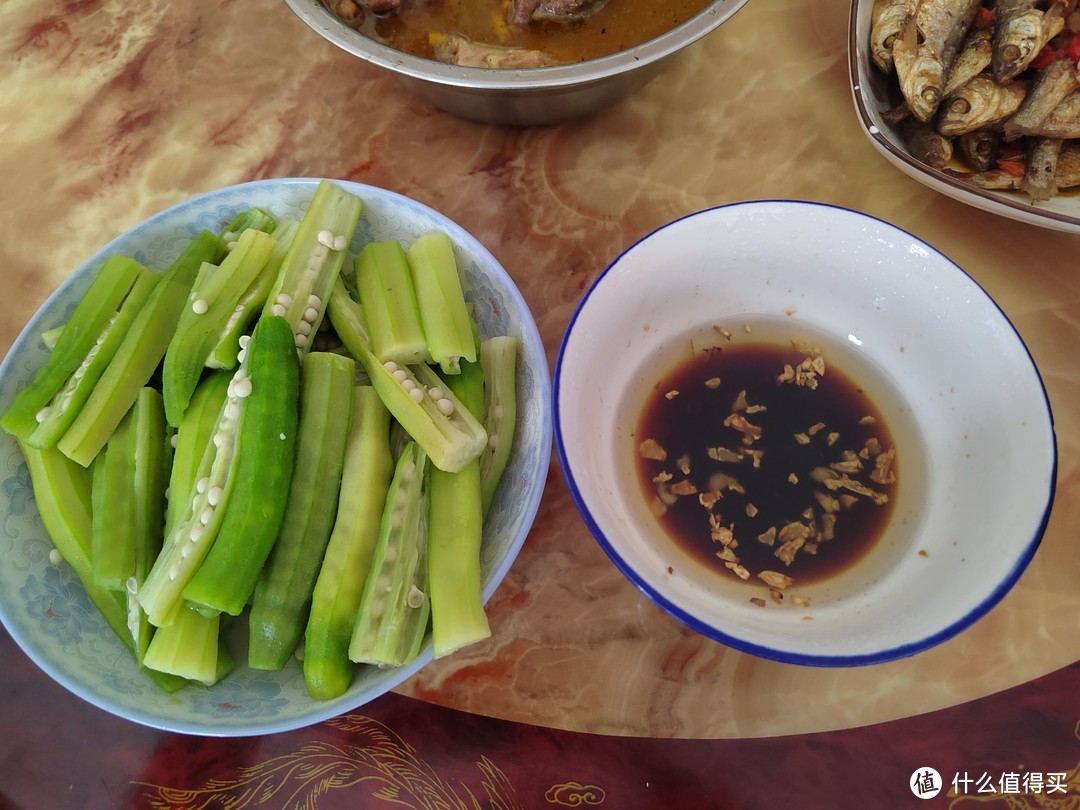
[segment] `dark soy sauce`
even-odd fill
[[[710,508],[721,526],[730,527],[737,544],[732,550],[756,586],[763,584],[756,574],[763,570],[779,571],[803,585],[830,577],[857,562],[875,544],[888,524],[896,501],[897,462],[879,483],[871,480],[875,456],[864,450],[866,443],[885,452],[895,445],[879,409],[854,380],[823,355],[825,374],[816,376],[817,388],[776,381],[786,365],[796,369],[810,350],[801,346],[733,342],[698,352],[666,373],[655,385],[638,420],[635,438],[639,482],[647,501],[659,504],[656,477],[670,474],[668,489],[687,479],[699,494],[680,494],[658,518],[668,535],[693,558],[731,578],[734,574],[717,555],[724,547],[712,535],[709,512],[698,497],[715,487],[717,471],[733,477],[745,493],[728,488]],[[863,469],[848,476],[889,499],[884,504],[843,489],[830,491],[812,476],[812,471],[844,460],[843,452],[863,453]],[[814,531],[788,566],[775,555],[782,542],[768,546],[757,537],[790,522],[802,522]],[[744,433],[725,423],[741,390],[746,392],[744,418],[761,431],[760,438],[745,444]],[[831,540],[823,538],[824,510],[814,492],[845,498],[845,506],[836,511]],[[639,447],[651,438],[668,454],[663,461],[643,458]],[[709,457],[708,447],[742,454],[741,460],[722,462]],[[761,452],[756,469],[750,451]],[[810,440],[800,444],[795,434]]]

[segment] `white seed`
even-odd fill
[[[392,375],[397,382],[402,383],[408,379],[408,373],[403,369],[397,368]]]
[[[196,524],[190,529],[189,538],[190,543],[195,544],[199,542],[206,532],[206,528],[201,524]]]
[[[189,554],[191,548],[191,544],[185,544],[180,547],[180,552],[181,559],[186,559]]]
[[[196,491],[200,494],[205,493],[209,485],[209,477],[203,477],[197,481],[196,486]]]
[[[171,499],[171,487],[166,487],[164,494],[165,499],[167,500]]]
[[[297,348],[302,348],[306,346],[308,342],[308,338],[306,334],[299,333],[294,336],[294,342]]]
[[[282,317],[286,316],[287,308],[281,304],[275,303],[271,308],[271,313],[276,316]]]
[[[499,442],[497,435],[493,434],[489,436],[488,442],[488,446],[493,450],[497,449]]]
[[[322,245],[328,248],[334,248],[334,236],[330,230],[321,230],[317,236],[317,241]]]
[[[292,296],[287,293],[279,293],[274,302],[287,308],[291,306],[293,302]]]
[[[384,363],[383,365],[386,370],[390,372],[394,372],[398,370],[398,366],[396,362],[389,360]]]
[[[247,353],[247,349],[241,349],[237,355],[237,361],[242,364],[246,359]]]
[[[220,504],[223,493],[222,487],[218,486],[212,486],[207,492],[207,503],[211,506],[216,506]]]
[[[138,580],[133,575],[126,580],[125,587],[127,592],[134,595],[138,593]]]
[[[227,437],[223,431],[219,430],[218,432],[214,434],[212,440],[215,447],[220,448],[225,442]]]
[[[333,244],[333,249],[336,251],[341,251],[345,250],[348,245],[347,239],[342,235],[338,235],[334,237]]]
[[[310,294],[307,303],[308,308],[320,309],[322,306],[322,301],[318,296],[314,294]]]
[[[170,438],[170,443],[173,448],[177,448],[179,439],[178,434],[173,434]]]
[[[492,418],[496,420],[501,420],[504,414],[503,406],[497,403],[492,410]]]
[[[52,409],[48,406],[42,408],[37,412],[36,417],[36,422],[40,424],[46,421],[51,413]]]
[[[287,439],[287,437],[285,433],[279,433],[279,439],[283,441]]]
[[[441,388],[436,386],[429,389],[428,393],[431,398],[436,401],[445,397],[445,395]]]
[[[405,390],[410,392],[417,389],[416,384],[410,379],[406,378],[400,381],[401,387]]]
[[[411,609],[416,609],[422,606],[426,600],[426,595],[414,585],[411,589],[406,599],[406,603]]]
[[[246,349],[251,341],[251,336],[246,334],[239,337],[238,342],[241,349]]]
[[[422,402],[424,397],[424,393],[422,389],[413,387],[415,388],[409,389],[410,396],[415,402],[419,403]]]
[[[319,315],[318,309],[309,306],[304,311],[302,315],[303,320],[309,323],[314,323],[318,319]]]
[[[207,507],[200,516],[199,521],[201,525],[208,525],[213,518],[214,513],[214,509],[211,507]]]
[[[444,415],[449,416],[455,411],[455,407],[452,401],[446,398],[442,398],[437,401],[436,404],[437,409]]]
[[[207,302],[203,299],[197,299],[192,305],[192,311],[196,314],[201,315],[207,312],[209,307]]]
[[[252,390],[252,382],[248,377],[234,382],[234,393],[237,398],[245,398],[251,394]]]
[[[62,555],[58,549],[54,548],[49,551],[49,562],[53,565],[60,565],[64,561]]]
[[[312,328],[311,323],[306,320],[302,320],[297,323],[297,332],[305,336],[310,335]]]
[[[169,569],[168,573],[168,577],[170,581],[174,581],[177,579],[179,572],[179,565],[180,564],[176,563]]]

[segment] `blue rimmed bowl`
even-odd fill
[[[918,653],[961,632],[989,611],[1016,582],[1036,551],[1049,516],[1056,477],[1056,444],[1048,399],[1032,357],[1003,312],[967,273],[934,248],[889,223],[850,210],[804,201],[754,201],[700,211],[664,226],[629,248],[604,271],[583,297],[560,346],[554,377],[556,451],[572,495],[595,539],[628,579],[665,610],[699,632],[745,652],[790,663],[830,666],[873,664]],[[690,351],[751,339],[784,344],[796,339],[817,345],[872,396],[896,439],[901,475],[889,523],[870,551],[850,566],[820,581],[791,587],[782,606],[773,602],[760,581],[753,586],[724,570],[704,566],[671,538],[653,514],[635,471],[640,438],[634,432],[647,396],[664,372]]]
[[[299,665],[294,660],[281,672],[256,671],[243,666],[244,650],[235,650],[240,667],[212,688],[189,687],[172,694],[163,693],[137,669],[133,659],[92,606],[71,568],[49,563],[51,544],[36,509],[28,470],[13,439],[0,432],[0,619],[11,636],[37,665],[68,690],[104,710],[142,724],[171,731],[212,736],[251,736],[306,726],[356,708],[395,687],[433,659],[430,637],[417,660],[403,669],[359,668],[352,687],[338,699],[321,703],[308,697]],[[473,236],[441,214],[400,194],[356,183],[332,181],[360,197],[365,204],[352,249],[368,241],[395,239],[407,244],[424,232],[440,229],[452,237],[482,338],[505,333],[519,337],[518,412],[514,450],[484,529],[482,545],[483,595],[488,600],[505,576],[523,544],[536,513],[545,483],[551,446],[550,383],[546,355],[530,310],[507,272]],[[297,178],[250,182],[201,195],[156,214],[109,243],[72,274],[31,319],[0,366],[0,411],[6,408],[48,356],[40,333],[64,322],[98,268],[110,255],[131,255],[151,269],[163,269],[201,228],[218,229],[244,207],[261,206],[274,216],[301,217],[320,180]]]

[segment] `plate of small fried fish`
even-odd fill
[[[940,192],[981,209],[1047,228],[1080,233],[1080,0],[852,0],[849,39],[849,66],[855,107],[868,138],[882,154],[904,172]]]

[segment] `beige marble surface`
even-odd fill
[[[469,228],[504,264],[533,308],[551,361],[577,300],[606,263],[637,238],[675,217],[715,204],[755,198],[802,198],[848,206],[895,223],[945,252],[986,288],[1016,325],[1042,371],[1056,418],[1061,463],[1055,508],[1041,548],[1017,586],[988,616],[960,636],[913,658],[871,667],[833,670],[782,665],[740,654],[688,631],[642,596],[612,566],[577,517],[555,462],[534,529],[510,574],[490,604],[493,638],[422,671],[398,691],[468,711],[543,725],[604,733],[688,737],[764,736],[854,726],[916,714],[999,691],[1080,658],[1080,566],[1076,527],[1080,522],[1080,238],[1013,222],[945,198],[903,175],[878,155],[858,129],[848,87],[846,57],[847,0],[752,0],[733,20],[696,45],[635,97],[585,120],[534,130],[488,127],[453,118],[408,95],[396,81],[317,38],[278,0],[145,0],[4,0],[0,10],[0,251],[0,352],[6,350],[47,294],[99,246],[148,215],[198,192],[250,179],[277,176],[319,176],[360,181],[412,195]]]

